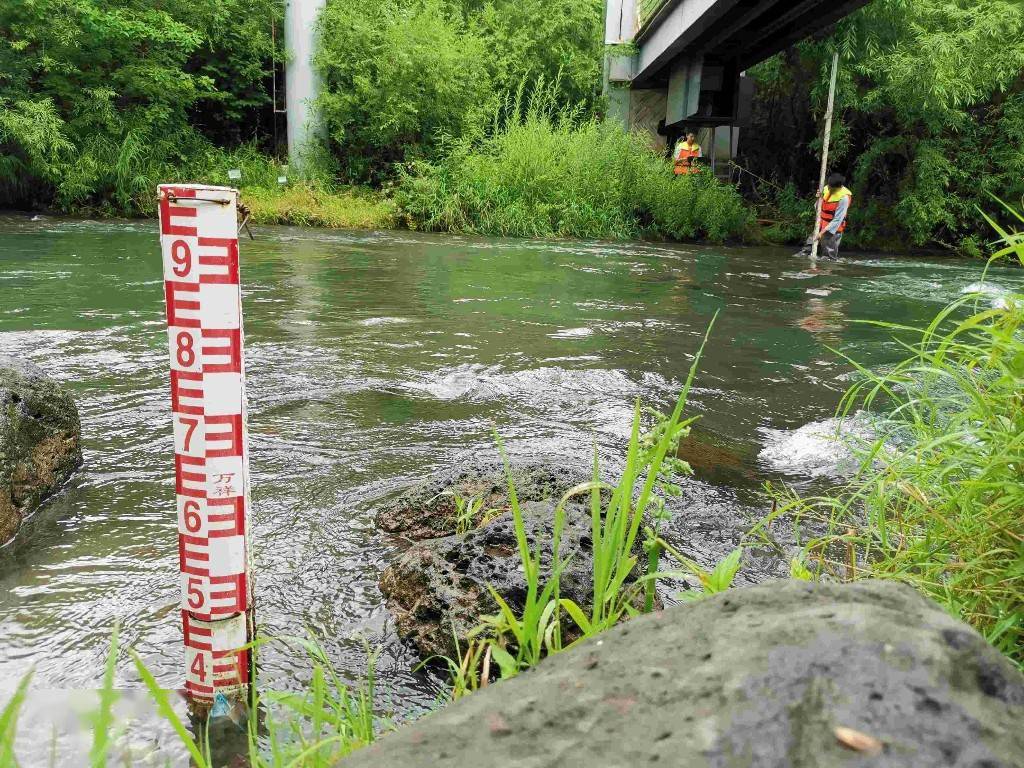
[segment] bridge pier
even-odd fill
[[[624,87],[612,87],[607,91],[608,107],[608,117],[622,125],[626,130],[642,136],[652,149],[660,151],[665,150],[668,145],[669,139],[665,129],[665,118],[668,93],[663,89],[631,89]]]
[[[631,80],[623,77],[631,70],[632,62],[606,66],[606,96],[608,103],[608,116],[627,130],[642,135],[653,149],[668,152],[686,131],[694,130],[710,164],[728,164],[735,156],[740,128],[748,124],[749,108],[753,93],[752,82],[735,74],[733,83],[726,79],[734,75],[722,66],[705,67],[703,56],[688,60],[683,59],[674,63],[665,82],[645,88],[633,87]],[[715,114],[715,101],[721,102],[720,114]]]
[[[287,0],[285,7],[285,45],[288,56],[285,74],[286,86],[287,140],[290,165],[299,168],[307,155],[323,137],[323,129],[317,113],[315,102],[320,92],[320,78],[313,65],[316,43],[316,26],[319,15],[327,0]]]

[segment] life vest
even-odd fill
[[[851,207],[852,205],[852,192],[845,186],[833,191],[829,187],[825,187],[821,209],[820,230],[824,231],[834,219],[840,202],[845,197],[849,197]],[[841,233],[845,231],[848,217],[841,223],[838,231]]]
[[[699,172],[700,168],[695,161],[700,155],[701,149],[700,145],[695,142],[692,144],[683,140],[677,146],[674,164],[674,173],[677,175],[685,175]]]

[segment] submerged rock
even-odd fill
[[[47,497],[56,491],[82,462],[79,415],[70,394],[51,380],[35,364],[5,356],[0,356],[0,545],[14,538],[25,518]]]
[[[479,624],[483,616],[498,613],[498,606],[487,586],[491,586],[518,613],[526,602],[527,584],[521,563],[512,512],[508,511],[463,536],[455,535],[421,542],[411,547],[382,575],[381,588],[400,635],[414,644],[424,658],[436,655],[456,658],[455,637],[464,650],[469,632]],[[571,503],[565,507],[566,519],[559,547],[560,560],[570,559],[560,576],[560,594],[589,611],[592,592],[592,539],[590,511],[587,505]],[[523,502],[521,506],[526,536],[532,550],[540,541],[541,555],[541,584],[547,583],[552,573],[555,504],[550,502]],[[638,539],[635,551],[639,555],[641,547]]]
[[[446,765],[478,768],[642,765],[782,768],[827,766],[1008,768],[1024,765],[1024,676],[976,632],[906,586],[878,581],[841,585],[775,582],[719,594],[702,601],[640,617],[568,652],[547,659],[536,670],[489,687],[404,728],[346,759],[351,768],[409,768]]]

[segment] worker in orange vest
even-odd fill
[[[674,156],[674,173],[677,175],[687,175],[699,172],[699,167],[695,161],[702,156],[701,146],[697,143],[695,134],[691,132],[686,134],[685,140],[679,142],[676,146]]]
[[[838,257],[839,246],[847,225],[847,218],[852,202],[852,193],[845,185],[846,179],[842,174],[834,173],[828,177],[827,184],[821,194],[822,198],[821,211],[818,230],[813,238],[820,242],[824,252],[824,257],[833,259]]]

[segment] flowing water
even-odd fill
[[[882,365],[900,355],[888,333],[855,320],[921,323],[970,286],[995,303],[1008,290],[1024,289],[1022,271],[996,268],[982,286],[980,263],[850,255],[813,273],[786,249],[495,240],[402,233],[350,233],[266,227],[242,245],[259,623],[271,635],[317,633],[341,673],[355,680],[366,666],[365,641],[384,647],[379,669],[383,699],[401,714],[432,705],[440,686],[435,676],[411,671],[416,659],[395,637],[377,587],[378,575],[396,547],[373,529],[374,503],[383,496],[471,452],[494,455],[493,426],[516,453],[588,457],[595,443],[606,456],[622,451],[636,397],[662,406],[675,398],[713,313],[721,311],[697,381],[692,408],[703,417],[687,452],[717,502],[757,504],[757,483],[772,476],[798,483],[836,471],[842,452],[820,441],[852,370],[827,347],[837,348],[866,364]],[[9,692],[32,665],[36,691],[96,688],[114,622],[164,686],[177,687],[182,677],[167,362],[160,261],[155,226],[147,223],[105,223],[0,219],[0,352],[29,358],[73,390],[82,416],[85,465],[62,493],[37,513],[15,543],[0,551],[0,693]],[[287,688],[301,683],[307,666],[286,648],[271,648],[260,661],[261,685]],[[116,678],[123,688],[141,685],[127,654],[121,654]]]

